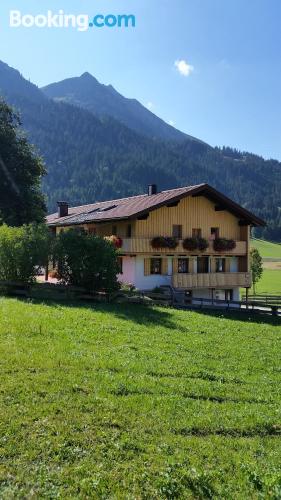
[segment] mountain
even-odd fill
[[[18,110],[22,119],[22,125],[30,140],[35,145],[45,160],[48,173],[43,182],[43,189],[47,197],[49,210],[54,211],[57,200],[64,199],[75,205],[106,199],[121,197],[144,192],[148,183],[156,182],[160,189],[207,182],[259,216],[270,222],[267,228],[256,231],[255,235],[278,241],[281,239],[281,163],[275,160],[265,160],[261,157],[227,148],[212,148],[204,143],[187,138],[183,141],[166,141],[150,138],[131,129],[110,116],[97,116],[91,112],[82,108],[49,98],[37,87],[23,78],[19,72],[0,62],[0,95]]]
[[[100,117],[110,116],[127,126],[129,128],[143,135],[153,138],[165,140],[184,141],[187,139],[198,141],[198,139],[183,133],[166,123],[142,105],[135,99],[129,99],[124,97],[119,93],[110,85],[107,86],[100,83],[90,74],[86,72],[79,77],[69,78],[57,83],[51,84],[41,89],[48,97],[60,102],[68,103],[85,109]]]

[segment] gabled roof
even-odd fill
[[[52,214],[47,217],[47,224],[50,226],[63,226],[84,224],[93,222],[105,222],[130,219],[143,216],[156,209],[169,204],[174,203],[187,196],[204,196],[217,204],[219,209],[229,211],[246,223],[257,226],[263,226],[267,224],[264,221],[231,200],[224,195],[207,184],[199,184],[199,185],[183,187],[160,192],[153,195],[144,194],[131,197],[112,200],[76,207],[69,208],[68,216],[59,218],[57,213]]]

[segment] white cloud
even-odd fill
[[[174,64],[180,74],[186,77],[190,75],[194,70],[194,66],[193,66],[189,64],[184,60],[183,59],[181,60],[176,60]]]
[[[147,109],[152,110],[154,108],[154,104],[153,103],[149,101],[146,105]]]

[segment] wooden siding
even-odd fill
[[[192,236],[192,228],[202,228],[202,237],[208,239],[211,231],[211,227],[218,227],[220,231],[220,237],[230,238],[237,240],[241,240],[241,229],[238,223],[238,219],[233,215],[226,211],[215,211],[215,204],[210,201],[207,198],[201,197],[189,197],[181,200],[177,207],[163,207],[151,212],[146,220],[136,220],[135,232],[134,235],[140,237],[153,237],[159,235],[168,236],[172,236],[172,231],[173,225],[182,225],[183,238]]]
[[[251,273],[217,273],[195,274],[197,273],[189,274],[177,274],[172,275],[172,285],[176,288],[186,289],[203,288],[222,288],[245,287],[251,287],[252,281],[251,277]]]

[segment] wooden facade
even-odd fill
[[[60,225],[56,227],[56,233],[74,227],[82,227],[87,231],[102,237],[114,235],[122,239],[122,245],[119,251],[121,256],[130,268],[130,276],[136,275],[141,272],[144,280],[140,280],[141,287],[145,287],[145,279],[153,276],[148,285],[167,283],[174,287],[187,290],[206,289],[237,289],[241,287],[249,288],[251,284],[251,278],[249,257],[250,245],[250,221],[242,220],[239,214],[235,215],[231,208],[223,206],[203,195],[195,195],[183,197],[171,203],[148,210],[140,216],[131,216],[124,219],[114,218],[110,220],[96,220],[92,222]],[[151,240],[156,237],[171,237],[175,235],[175,226],[180,235],[176,248],[153,248]],[[208,247],[203,251],[198,250],[188,251],[183,247],[183,239],[198,235],[208,241]],[[235,249],[219,251],[214,249],[214,238],[221,238],[235,241]],[[161,259],[161,263],[156,262],[157,266],[153,270],[153,263],[154,259]],[[135,274],[131,271],[133,258],[135,263]],[[181,262],[184,258],[188,261],[185,265]],[[206,267],[202,273],[202,265]],[[165,282],[164,277],[170,278]],[[162,282],[159,275],[163,277]]]

